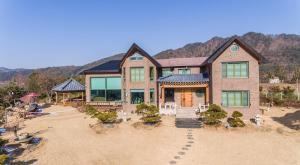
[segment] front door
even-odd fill
[[[192,107],[193,105],[193,101],[192,103],[193,99],[192,94],[192,90],[190,89],[182,89],[181,94],[181,106],[184,107]]]

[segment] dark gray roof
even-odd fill
[[[77,81],[71,78],[71,79],[68,80],[56,86],[52,89],[52,91],[59,92],[72,92],[81,91],[85,91],[85,86],[84,86]]]
[[[205,82],[209,82],[209,77],[204,74],[174,74],[172,75],[171,75],[159,78],[158,81],[159,82],[164,82],[173,83],[178,82],[176,83],[181,82],[190,83]]]
[[[85,74],[102,73],[119,73],[120,71],[120,64],[121,60],[112,60],[107,62],[92,68],[84,71]]]

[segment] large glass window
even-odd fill
[[[137,60],[143,60],[143,56],[137,53],[134,53],[130,58],[130,60],[136,61]]]
[[[248,62],[230,62],[228,63],[222,63],[222,77],[225,78],[245,78],[249,76]]]
[[[106,97],[106,79],[104,78],[91,78],[91,101],[104,101],[106,100],[105,95]]]
[[[178,69],[178,74],[191,74],[191,70],[189,68],[186,68],[182,69]]]
[[[173,72],[172,72],[171,68],[163,68],[162,71],[162,77],[163,77],[167,76],[172,75]]]
[[[139,104],[144,102],[144,90],[142,89],[132,89],[130,90],[131,98],[131,104]]]
[[[154,88],[151,88],[150,91],[150,103],[154,103],[155,101],[155,94],[154,90],[155,92]]]
[[[249,106],[249,91],[222,91],[222,105],[228,107],[244,107]]]
[[[121,100],[121,77],[93,77],[95,78],[91,78],[91,101],[117,101]]]
[[[144,67],[131,67],[130,70],[131,82],[143,82],[144,80]]]

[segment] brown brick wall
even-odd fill
[[[155,93],[155,103],[157,103],[157,83],[156,85],[157,77],[157,70],[155,66],[148,58],[144,57],[143,60],[133,61],[128,57],[124,62],[123,66],[122,67],[122,73],[123,71],[123,67],[125,67],[126,71],[126,78],[124,83],[123,77],[123,73],[122,76],[122,98],[124,98],[124,89],[126,89],[126,101],[123,106],[123,109],[128,112],[129,112],[136,109],[136,105],[130,104],[130,98],[131,100],[130,93],[130,89],[144,89],[144,95],[145,103],[149,104],[150,102],[150,89],[154,87]],[[145,77],[144,82],[131,82],[130,79],[130,67],[144,67],[144,71],[145,71],[144,75]],[[153,81],[150,81],[150,67],[154,67],[155,74],[154,79]]]
[[[222,90],[250,90],[250,106],[245,108],[230,108],[222,107],[230,114],[235,110],[239,111],[243,113],[245,118],[249,118],[254,116],[256,114],[260,113],[259,108],[259,66],[258,61],[241,47],[240,46],[239,51],[233,56],[229,46],[212,64],[211,85],[212,98],[212,103],[216,104],[221,105],[221,94]],[[221,62],[234,62],[237,61],[249,61],[249,78],[222,78],[222,69]]]

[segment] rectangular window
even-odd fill
[[[150,75],[149,74],[150,78],[150,81],[154,81],[154,73],[155,75],[154,71],[154,67],[150,67],[150,71],[149,69]]]
[[[150,103],[154,103],[155,101],[155,92],[154,88],[151,88],[150,91]]]
[[[249,106],[249,91],[222,91],[222,105],[228,107],[245,107]]]
[[[247,62],[229,62],[225,63],[222,63],[222,77],[225,78],[247,78],[249,75],[249,63]]]
[[[144,90],[142,89],[132,89],[130,90],[131,98],[131,104],[139,104],[144,102]]]
[[[91,101],[117,101],[121,100],[121,77],[95,77],[91,78]]]
[[[178,69],[178,74],[191,74],[191,70],[188,68],[184,68],[186,69]]]
[[[196,92],[196,96],[199,97],[204,97],[205,91],[204,89],[197,89]]]
[[[142,67],[131,67],[130,70],[131,82],[143,82],[144,80],[144,68]]]
[[[173,74],[172,70],[170,69],[172,68],[163,68],[162,71],[162,77],[168,76]]]

